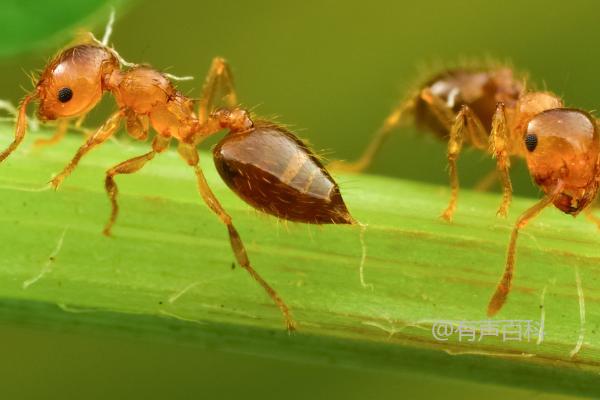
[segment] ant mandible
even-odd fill
[[[114,95],[118,108],[87,140],[78,150],[72,160],[50,183],[56,190],[88,152],[111,137],[125,119],[128,134],[139,140],[145,140],[151,126],[156,133],[151,151],[120,163],[106,171],[105,186],[112,208],[109,220],[104,229],[104,234],[109,236],[119,210],[117,199],[118,190],[115,180],[116,175],[135,173],[158,154],[167,150],[171,139],[178,141],[178,152],[195,172],[198,189],[203,200],[227,227],[230,243],[238,263],[260,284],[282,312],[288,330],[293,330],[296,325],[287,306],[277,293],[252,267],[241,238],[229,215],[210,189],[200,165],[197,146],[208,137],[226,128],[229,132],[213,149],[213,157],[219,174],[231,190],[256,209],[286,220],[312,224],[358,224],[347,209],[336,183],[312,151],[292,133],[270,121],[253,119],[246,110],[239,107],[229,66],[223,58],[215,58],[208,73],[196,115],[193,110],[195,101],[178,92],[169,78],[174,78],[149,67],[125,62],[114,49],[107,45],[112,25],[110,21],[102,42],[90,35],[90,40],[62,51],[50,62],[42,73],[33,92],[26,95],[20,104],[14,140],[0,156],[0,162],[14,151],[24,138],[26,130],[26,107],[34,100],[39,101],[38,116],[41,120],[66,120],[81,117],[97,105],[104,91]],[[222,90],[228,107],[213,111],[215,101]]]
[[[500,310],[505,302],[511,286],[515,263],[516,243],[519,231],[546,207],[552,204],[565,213],[575,216],[583,210],[600,226],[599,221],[592,215],[590,206],[597,195],[600,178],[600,142],[596,119],[583,110],[564,107],[562,100],[551,92],[526,90],[525,79],[516,77],[511,68],[497,66],[485,68],[458,68],[445,71],[429,80],[418,91],[396,107],[387,118],[359,160],[353,163],[337,162],[331,167],[349,171],[360,171],[367,168],[387,137],[403,120],[408,113],[413,115],[417,126],[427,128],[442,137],[448,137],[448,157],[451,186],[451,197],[442,217],[450,222],[455,210],[459,186],[456,162],[463,143],[490,153],[496,158],[497,168],[503,182],[503,199],[498,211],[499,216],[506,216],[512,195],[512,187],[509,174],[510,156],[525,158],[531,176],[544,193],[544,198],[519,216],[511,233],[504,273],[489,303],[487,313],[491,317]]]

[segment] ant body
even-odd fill
[[[491,154],[497,160],[497,169],[503,182],[503,199],[497,214],[505,217],[513,194],[509,173],[510,156],[525,158],[531,177],[544,193],[544,198],[519,216],[511,234],[504,273],[488,305],[488,315],[493,316],[501,309],[510,291],[515,263],[516,243],[519,231],[546,207],[552,204],[565,213],[575,216],[583,210],[592,218],[590,205],[597,195],[600,178],[600,142],[597,121],[589,113],[579,109],[565,108],[561,99],[551,92],[527,91],[524,80],[516,77],[511,69],[506,67],[448,70],[427,81],[418,92],[397,106],[387,118],[359,160],[353,163],[337,162],[331,167],[348,171],[360,171],[366,168],[391,132],[401,123],[407,114],[413,114],[417,126],[426,128],[448,139],[448,156],[451,190],[451,197],[442,217],[450,222],[455,210],[459,186],[456,162],[464,143]]]
[[[91,40],[60,52],[45,68],[33,92],[26,95],[19,108],[14,142],[0,155],[0,162],[17,148],[24,137],[26,129],[26,107],[33,100],[39,101],[38,115],[41,120],[66,120],[80,117],[96,106],[105,91],[114,95],[118,108],[87,140],[78,150],[72,160],[50,183],[56,190],[65,178],[72,172],[84,155],[111,137],[125,119],[128,134],[139,141],[147,138],[150,127],[156,132],[151,151],[120,163],[106,171],[105,188],[112,206],[111,215],[104,229],[104,235],[110,235],[119,210],[117,199],[118,190],[115,180],[116,175],[135,173],[158,154],[166,151],[172,138],[178,142],[178,152],[187,164],[194,169],[200,194],[204,201],[227,228],[232,249],[238,262],[264,289],[282,312],[287,329],[294,330],[295,324],[288,307],[275,291],[251,266],[243,242],[234,225],[231,217],[213,194],[200,167],[197,146],[208,137],[226,128],[229,132],[213,149],[213,157],[220,176],[233,191],[254,208],[282,219],[312,224],[358,224],[347,209],[336,183],[317,158],[305,144],[284,128],[266,120],[253,120],[247,111],[238,107],[229,66],[222,58],[214,58],[205,82],[197,113],[193,110],[195,101],[178,92],[170,80],[171,76],[148,67],[125,62],[114,49],[107,46],[110,22],[104,38],[101,42],[91,36]],[[222,90],[228,106],[214,111],[214,102]]]

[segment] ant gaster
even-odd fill
[[[69,164],[50,183],[56,189],[74,169],[84,155],[111,137],[125,119],[127,132],[136,139],[145,140],[151,127],[156,133],[151,151],[120,163],[106,171],[105,187],[112,206],[111,215],[104,229],[105,235],[110,235],[119,210],[117,199],[118,190],[115,180],[116,175],[135,173],[158,154],[167,150],[170,140],[175,139],[178,143],[178,152],[189,166],[194,169],[200,194],[207,205],[227,227],[230,243],[238,263],[261,285],[282,312],[287,328],[293,331],[295,324],[288,307],[276,292],[252,267],[241,238],[233,224],[231,217],[213,194],[200,167],[197,146],[208,137],[224,129],[229,131],[213,150],[213,157],[220,176],[233,191],[254,208],[282,219],[312,224],[357,224],[346,207],[336,183],[310,149],[290,132],[272,122],[252,119],[246,110],[238,107],[229,66],[222,58],[215,58],[208,73],[196,114],[193,109],[196,102],[177,91],[167,75],[147,66],[136,65],[125,62],[114,49],[107,46],[107,36],[100,42],[93,37],[87,42],[64,50],[49,63],[41,75],[33,92],[26,95],[20,105],[16,126],[15,139],[0,156],[2,162],[23,140],[26,129],[26,106],[34,100],[39,101],[38,115],[41,120],[70,119],[84,115],[98,104],[104,92],[114,95],[118,108],[87,140],[78,150]],[[214,103],[222,91],[228,107],[214,111]]]
[[[546,206],[553,205],[565,213],[575,216],[583,210],[592,218],[590,205],[597,195],[600,176],[599,159],[600,149],[597,121],[589,113],[578,109],[565,108],[561,99],[550,92],[528,91],[523,79],[517,78],[510,67],[496,67],[473,69],[464,68],[448,70],[430,79],[414,94],[397,106],[387,118],[359,160],[353,163],[337,162],[331,167],[349,171],[360,171],[366,168],[391,132],[402,123],[407,115],[412,114],[417,126],[427,128],[448,141],[448,158],[451,188],[451,197],[442,217],[450,222],[455,210],[459,186],[456,162],[463,143],[489,153],[495,158],[503,189],[503,199],[498,211],[499,216],[506,216],[512,194],[512,187],[509,175],[510,156],[525,158],[530,173],[534,181],[544,191],[545,197],[519,216],[511,234],[504,273],[488,306],[488,315],[495,315],[502,307],[510,290],[515,263],[516,243],[519,231]]]

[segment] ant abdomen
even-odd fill
[[[355,222],[348,211],[340,193],[338,186],[314,154],[297,138],[282,127],[263,121],[255,121],[253,128],[242,132],[232,132],[222,139],[213,150],[215,165],[222,178],[231,189],[246,202],[264,212],[291,221],[315,224],[351,224]]]

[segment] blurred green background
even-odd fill
[[[268,0],[238,1],[151,0],[116,3],[117,17],[112,42],[125,59],[136,62],[146,62],[177,75],[195,75],[196,81],[180,83],[181,90],[196,97],[212,57],[223,56],[231,62],[241,102],[263,116],[276,116],[330,158],[356,158],[393,105],[414,83],[422,66],[488,56],[511,61],[518,68],[529,72],[534,82],[564,96],[567,105],[593,110],[600,101],[597,79],[600,59],[596,49],[600,3],[589,1],[556,2],[534,1],[483,2],[475,1],[295,1]],[[468,398],[485,395],[490,398],[559,398],[528,392],[443,381],[429,378],[343,370],[322,366],[306,366],[249,356],[243,356],[123,339],[78,336],[67,333],[45,333],[22,327],[1,326],[0,386],[5,398],[115,398],[150,397],[177,398],[187,394],[212,398],[239,396],[262,398],[349,398],[404,396],[412,398]],[[31,85],[24,72],[42,68],[56,50],[71,41],[77,28],[91,29],[101,38],[109,10],[104,0],[55,0],[51,2],[3,0],[0,9],[0,97],[16,102]],[[446,185],[445,144],[407,127],[393,136],[369,172]],[[478,152],[465,152],[459,165],[462,182],[469,187],[493,167],[493,163]],[[516,195],[535,196],[536,192],[522,163],[516,161],[513,176]],[[109,98],[89,119],[88,125],[101,121],[113,104]],[[359,191],[348,177],[344,189]]]

